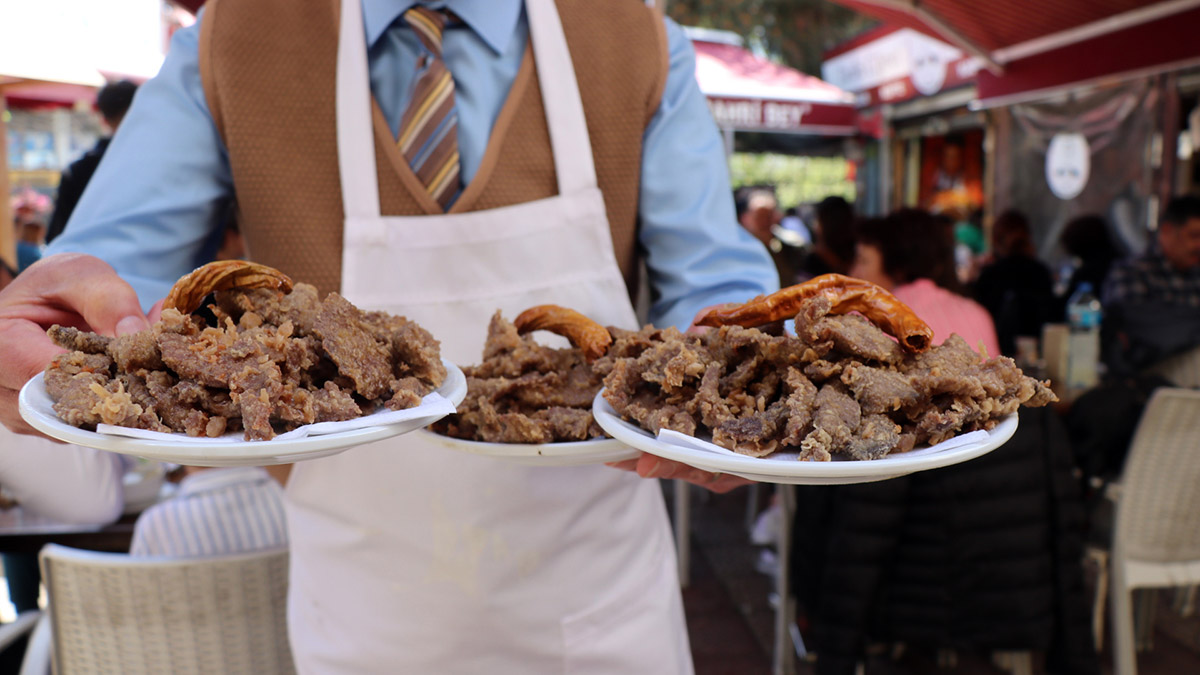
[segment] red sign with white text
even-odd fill
[[[726,98],[709,96],[708,101],[710,110],[719,127],[743,130],[753,130],[832,135],[853,135],[856,128],[856,110],[846,105],[830,105],[812,102]]]

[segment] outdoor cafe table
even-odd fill
[[[128,552],[132,538],[136,514],[123,515],[117,522],[107,525],[84,525],[64,523],[44,517],[25,513],[19,506],[0,512],[0,553],[37,553],[45,544],[54,543],[81,549],[112,552]]]

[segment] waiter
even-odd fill
[[[197,27],[178,32],[159,77],[146,84],[54,252],[88,252],[111,264],[148,307],[182,274],[208,259],[221,234],[214,223],[234,196],[250,257],[368,308],[403,314],[431,330],[452,362],[477,362],[490,315],[550,302],[573,307],[610,326],[637,327],[630,299],[639,254],[650,272],[653,323],[686,327],[700,308],[774,290],[776,276],[765,250],[736,225],[720,139],[694,79],[694,54],[679,28],[635,0],[360,1],[211,0]],[[292,558],[288,626],[300,672],[525,673],[688,673],[692,670],[666,513],[657,483],[605,466],[558,468],[520,466],[439,448],[405,436],[295,466],[287,491]],[[146,324],[130,292],[95,258],[56,256],[0,297],[1,350],[15,357],[0,367],[4,398],[46,363],[52,351],[36,330],[65,306],[101,332],[133,330]],[[6,406],[5,423],[20,424]]]

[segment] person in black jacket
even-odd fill
[[[58,190],[55,209],[46,232],[45,240],[47,244],[63,231],[73,211],[101,160],[111,140],[111,135],[99,139],[94,147],[73,163],[62,173]],[[96,103],[107,127],[114,134],[131,104],[137,88],[136,84],[127,80],[120,80],[106,85],[98,91]]]
[[[796,594],[810,629],[803,638],[815,655],[817,675],[852,675],[871,643],[904,643],[915,653],[931,654],[937,647],[973,651],[1024,650],[1044,653],[1048,672],[1069,675],[1099,675],[1100,667],[1092,639],[1090,604],[1082,566],[1086,514],[1064,425],[1053,409],[1021,409],[1018,430],[1008,443],[980,458],[954,466],[875,483],[838,486],[804,486],[797,489],[792,575]]]
[[[855,256],[855,238],[854,227],[856,216],[854,206],[841,197],[829,196],[815,206],[815,219],[814,244],[808,251],[800,266],[798,281],[803,281],[823,274],[832,273],[846,274]]]
[[[1066,303],[1082,283],[1088,282],[1098,294],[1104,289],[1109,271],[1120,257],[1120,251],[1113,241],[1108,224],[1102,216],[1094,214],[1087,214],[1073,219],[1066,224],[1059,239],[1062,248],[1079,263],[1070,276],[1065,292],[1060,297],[1058,320],[1066,321]]]
[[[1021,336],[1040,338],[1043,324],[1056,318],[1057,301],[1053,292],[1053,280],[1049,268],[1036,257],[1029,221],[1021,212],[1009,210],[1000,214],[993,223],[992,234],[994,260],[983,267],[975,284],[974,296],[992,315],[997,331],[1001,350],[1004,355],[1016,357],[1016,337]]]

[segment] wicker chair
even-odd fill
[[[1136,667],[1132,591],[1137,588],[1156,588],[1186,586],[1200,582],[1200,491],[1196,487],[1200,482],[1200,391],[1161,387],[1151,398],[1141,418],[1123,469],[1116,509],[1111,562],[1114,669],[1117,675],[1135,675]]]
[[[1200,348],[1195,348],[1176,355],[1162,361],[1149,368],[1149,372],[1164,377],[1175,386],[1183,388],[1200,388]]]
[[[55,671],[61,675],[73,675],[77,673],[126,675],[254,673],[258,675],[293,674],[294,670],[286,628],[288,553],[283,550],[198,559],[137,558],[122,554],[98,553],[48,544],[40,554],[42,573],[48,595]]]

